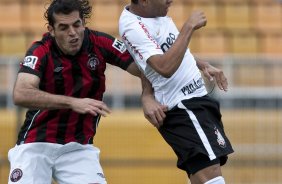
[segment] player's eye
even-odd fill
[[[78,22],[74,24],[74,28],[75,26],[76,28],[81,26],[82,25],[81,22]]]
[[[65,26],[63,26],[59,29],[63,31],[67,29],[67,27]]]

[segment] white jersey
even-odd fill
[[[170,17],[144,18],[131,13],[125,7],[119,21],[119,33],[123,40],[128,50],[135,60],[139,68],[152,84],[154,91],[155,98],[162,104],[167,105],[170,109],[179,103],[182,99],[189,99],[193,97],[200,97],[206,95],[207,93],[201,74],[196,64],[196,61],[188,48],[180,65],[176,72],[169,78],[166,78],[162,76],[153,69],[147,63],[148,58],[154,55],[158,55],[163,54],[170,48],[177,38],[179,34],[178,30]]]

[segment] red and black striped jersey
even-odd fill
[[[19,72],[31,73],[38,76],[40,79],[39,89],[54,94],[63,95],[81,98],[92,98],[98,100],[102,100],[105,89],[105,75],[106,63],[114,65],[126,70],[133,60],[122,42],[107,34],[86,28],[84,39],[81,50],[74,56],[65,55],[61,52],[54,39],[49,33],[44,34],[41,41],[34,42],[27,52],[24,60],[21,64]],[[26,114],[25,121],[19,133],[17,144],[36,142],[47,142],[63,144],[71,142],[77,142],[83,144],[93,143],[93,138],[96,132],[96,127],[99,120],[100,116],[93,116],[89,114],[79,114],[69,109],[49,110],[29,109]]]

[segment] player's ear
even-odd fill
[[[53,26],[49,25],[48,24],[47,28],[52,37],[54,37],[54,30]]]
[[[84,19],[82,19],[82,25],[85,26],[86,26],[86,20]]]

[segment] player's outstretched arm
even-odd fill
[[[17,105],[32,109],[71,109],[78,113],[85,114],[89,113],[95,116],[99,114],[106,117],[106,114],[110,113],[110,110],[104,102],[88,98],[77,98],[66,96],[61,95],[57,95],[46,92],[39,89],[39,85],[40,79],[36,75],[25,73],[19,73],[14,87],[13,94],[13,98],[15,105]]]
[[[173,44],[168,51],[161,55],[155,55],[150,57],[147,62],[151,67],[161,75],[164,77],[168,78],[172,76],[178,68],[180,65],[183,59],[185,53],[190,42],[190,40],[194,31],[201,28],[205,26],[207,21],[206,17],[202,11],[194,11],[188,19],[184,24],[176,40]]]

